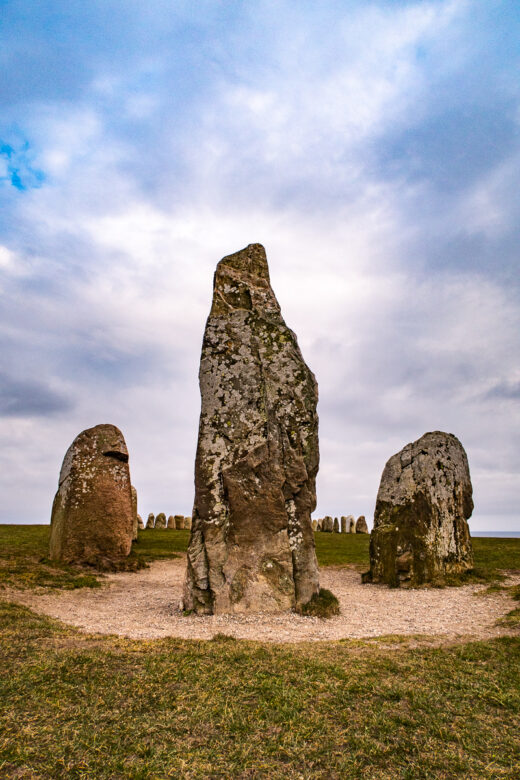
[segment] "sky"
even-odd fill
[[[48,523],[63,455],[78,432],[102,422],[120,426],[129,447],[131,476],[139,496],[139,513],[191,514],[194,462],[200,405],[197,375],[203,331],[211,301],[213,271],[220,258],[256,241],[266,246],[273,287],[285,317],[318,381],[321,456],[316,517],[365,514],[370,526],[381,474],[387,458],[429,430],[453,432],[467,450],[474,490],[473,530],[519,530],[520,403],[520,4],[515,0],[226,0],[0,0],[0,523]]]

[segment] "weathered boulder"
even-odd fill
[[[103,424],[86,430],[79,434],[68,449],[63,461],[59,478],[59,485],[52,508],[50,544],[50,559],[68,563],[89,564],[103,568],[110,567],[128,556],[131,548],[134,520],[127,448],[121,431],[113,425]]]
[[[366,516],[359,516],[356,522],[355,527],[355,532],[358,534],[369,534],[367,523],[365,517]]]
[[[174,516],[170,515],[167,520],[167,528],[170,529],[175,529],[175,520]]]
[[[183,526],[185,530],[191,530],[192,526],[192,517],[188,516],[187,516],[185,517],[184,518],[184,526]]]
[[[183,530],[184,528],[184,516],[180,515],[176,515],[174,516],[175,526],[176,530]]]
[[[473,510],[472,487],[466,453],[460,442],[454,435],[437,431],[426,434],[390,458],[384,469],[377,497],[373,528],[370,541],[370,571],[364,579],[396,586],[403,582],[413,586],[440,581],[447,575],[462,573],[473,566],[472,545],[467,521]]]
[[[142,518],[138,513],[137,517],[138,527],[139,530],[143,530],[144,528],[144,523]]]
[[[323,532],[332,533],[333,531],[333,518],[330,516],[326,516],[323,518],[322,525],[322,530]]]
[[[156,516],[155,521],[155,529],[164,529],[166,528],[166,524],[167,522],[165,513],[160,513]]]
[[[138,526],[137,497],[137,493],[136,489],[132,484],[131,489],[132,504],[133,522],[133,534],[132,538],[135,542],[138,536]]]
[[[347,523],[347,519],[345,516],[341,516],[340,521],[340,532],[342,533],[346,533],[348,532]]]
[[[340,532],[340,528],[339,521],[337,517],[335,517],[333,523],[333,531],[334,533],[338,533]]]
[[[146,526],[147,529],[151,529],[154,528],[155,522],[155,515],[151,512],[148,516]]]
[[[351,515],[350,514],[347,518],[349,529],[349,533],[354,534],[356,533],[356,522],[355,518]]]
[[[295,335],[285,324],[270,283],[265,251],[260,244],[253,244],[219,262],[215,275],[213,301],[203,340],[200,374],[202,404],[195,471],[195,498],[183,607],[204,613],[279,611],[308,602],[319,590],[318,571],[310,515],[316,504],[315,481],[319,460],[316,380],[302,358]]]

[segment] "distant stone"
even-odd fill
[[[138,513],[137,517],[138,527],[139,530],[143,530],[144,528],[144,523],[142,518]]]
[[[319,518],[317,522],[317,531],[320,532],[322,531],[323,523],[323,519]]]
[[[333,518],[329,516],[325,516],[323,519],[322,524],[322,530],[323,532],[332,533],[334,528],[334,525]]]
[[[348,531],[347,523],[347,519],[345,516],[341,516],[340,521],[340,525],[341,533],[347,533]]]
[[[340,532],[340,528],[339,521],[337,517],[335,517],[333,523],[333,531],[334,533],[338,533]]]
[[[134,520],[127,448],[122,432],[113,425],[103,424],[86,430],[79,434],[69,448],[64,458],[59,478],[59,485],[52,508],[50,543],[50,558],[66,563],[90,564],[102,568],[110,568],[128,556],[132,543]]]
[[[253,244],[219,262],[215,275],[213,303],[204,334],[200,370],[202,404],[195,472],[196,489],[184,601],[185,608],[204,613],[251,612],[279,612],[309,601],[319,591],[318,570],[310,516],[316,505],[315,482],[319,459],[318,447],[317,386],[313,375],[304,362],[294,333],[285,324],[269,281],[269,272],[264,247]]]
[[[369,532],[365,517],[366,516],[359,516],[356,522],[355,529],[356,534],[368,534]]]
[[[168,518],[167,523],[167,528],[170,529],[175,529],[175,520],[174,516],[170,515]]]
[[[183,530],[184,528],[184,524],[185,520],[184,516],[180,515],[175,515],[174,517],[176,530]]]
[[[315,519],[313,519],[312,522],[312,528],[315,533],[317,530],[318,525],[318,521]]]
[[[192,517],[188,516],[184,517],[184,529],[187,530],[191,530],[192,526]]]
[[[147,529],[153,529],[155,524],[155,517],[153,513],[150,513],[148,516],[146,526]]]
[[[354,534],[356,533],[356,522],[355,518],[351,515],[347,517],[349,529],[349,533]]]
[[[132,537],[134,541],[138,538],[138,524],[137,501],[137,493],[136,489],[132,484],[131,489],[132,503],[133,525],[133,537]]]
[[[390,458],[384,469],[377,497],[373,529],[370,542],[370,572],[365,575],[365,581],[381,582],[393,586],[403,583],[414,586],[429,583],[441,582],[446,575],[463,573],[474,565],[468,521],[473,509],[472,488],[467,457],[462,444],[454,435],[437,431],[425,435]]]
[[[156,516],[155,521],[155,529],[164,529],[166,528],[166,524],[167,522],[165,513],[160,513]]]

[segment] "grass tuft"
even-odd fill
[[[317,617],[326,619],[340,614],[340,609],[338,600],[332,592],[324,588],[320,588],[319,592],[313,595],[310,601],[303,605],[297,607],[296,610],[300,615]]]

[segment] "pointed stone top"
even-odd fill
[[[253,276],[257,276],[265,279],[269,282],[269,272],[266,254],[264,247],[258,243],[254,243],[239,251],[223,258],[219,263],[217,267],[217,275],[222,266],[240,271],[243,271]]]

